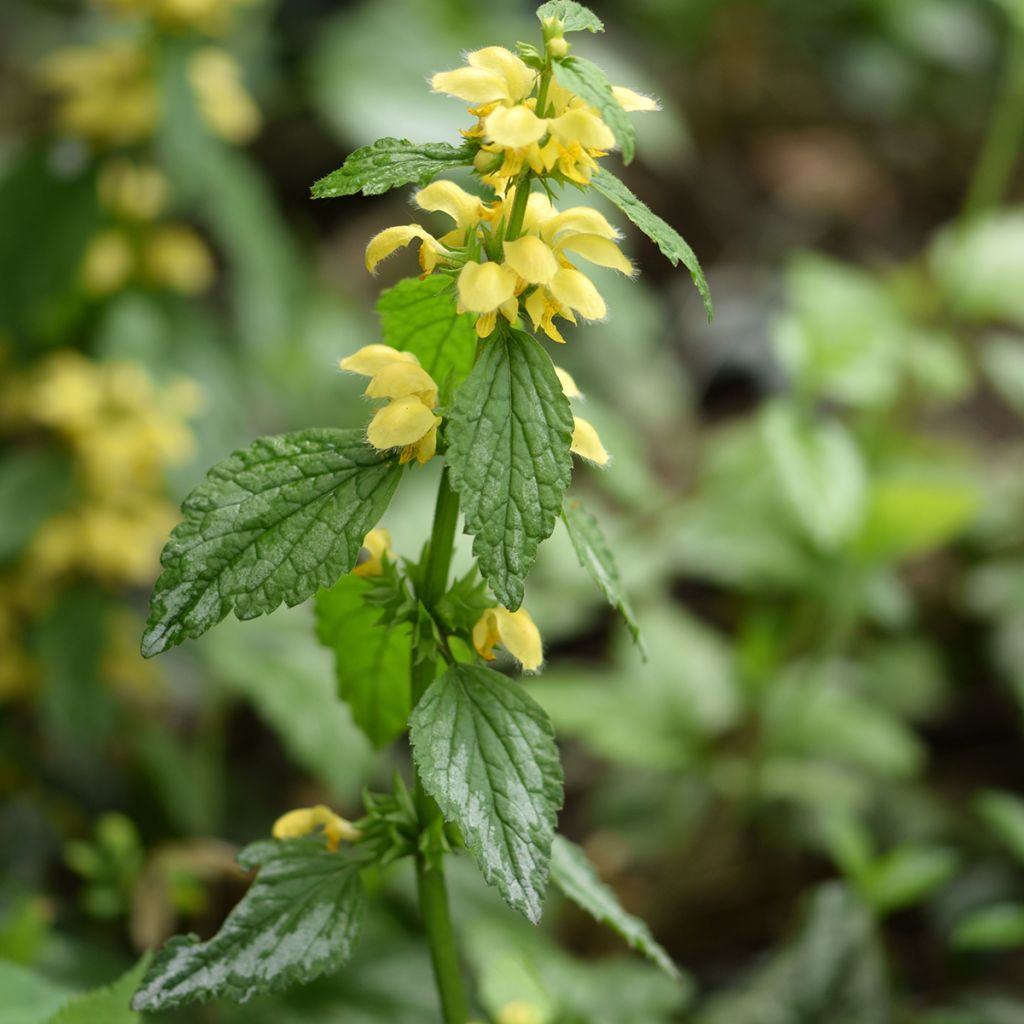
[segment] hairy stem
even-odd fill
[[[432,848],[432,838],[443,825],[441,813],[436,803],[425,791],[417,773],[415,799],[421,830],[421,845],[416,857],[417,888],[422,917],[429,944],[433,971],[440,999],[445,1024],[467,1024],[469,1012],[448,905],[442,854]],[[431,612],[447,589],[459,509],[458,496],[450,486],[448,468],[444,468],[440,482],[420,599]],[[412,697],[415,706],[433,681],[437,670],[436,659],[426,656],[414,664],[412,679]]]
[[[504,237],[507,242],[517,239],[521,234],[528,200],[531,190],[532,173],[527,169],[517,181],[515,195]]]
[[[962,218],[965,222],[1001,203],[1005,197],[1011,176],[1024,139],[1024,19],[1015,18],[1008,46],[1003,81],[981,153],[977,162],[963,210]]]

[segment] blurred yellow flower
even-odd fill
[[[574,415],[574,427],[570,450],[574,453],[599,466],[606,466],[610,461],[611,457],[603,445],[595,427],[587,420]],[[583,399],[583,395],[569,373],[558,367],[554,368],[565,396],[570,399]]]
[[[96,234],[88,244],[83,256],[80,273],[82,286],[89,294],[99,296],[108,295],[120,290],[131,280],[136,268],[136,257],[130,237],[120,228],[108,228]]]
[[[274,839],[283,840],[302,837],[320,829],[327,840],[328,849],[333,851],[337,849],[341,841],[355,842],[361,838],[362,834],[352,823],[333,812],[326,806],[321,804],[308,808],[295,809],[278,818],[271,829]]]
[[[114,158],[106,161],[100,169],[97,184],[98,193],[101,203],[116,216],[128,220],[149,221],[157,217],[166,207],[170,193],[168,182],[160,170],[152,164],[133,161],[126,158]]]
[[[213,282],[215,274],[213,259],[203,239],[192,228],[179,224],[169,224],[156,227],[144,241],[142,255],[142,268],[144,277],[152,283],[186,295],[192,296],[201,294],[209,289]]]
[[[151,19],[160,27],[173,30],[190,29],[210,35],[223,34],[231,28],[237,8],[250,5],[254,0],[97,0],[99,6],[113,13],[145,17]]]
[[[198,50],[189,60],[188,77],[195,92],[200,113],[211,130],[229,142],[239,144],[247,142],[257,134],[261,126],[261,116],[258,108],[243,84],[242,69],[232,56],[221,48],[208,46]]]
[[[442,419],[433,412],[438,400],[438,388],[432,377],[423,370],[415,356],[381,344],[371,344],[340,362],[340,369],[372,378],[364,393],[371,398],[388,398],[390,402],[376,412],[370,423],[367,434],[370,444],[379,450],[400,449],[400,462],[405,464],[414,458],[422,464],[427,462],[435,454],[437,427]]]
[[[512,613],[500,605],[484,612],[474,627],[472,637],[475,649],[485,660],[496,660],[492,649],[497,645],[502,646],[521,663],[524,670],[531,672],[538,670],[543,662],[542,642],[539,631],[531,617],[523,607]]]

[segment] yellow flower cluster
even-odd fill
[[[231,29],[238,8],[250,6],[254,0],[97,0],[98,6],[113,14],[146,18],[162,28],[173,30],[191,30],[210,35],[224,34]]]
[[[62,48],[42,60],[39,79],[55,99],[54,121],[58,131],[87,142],[99,149],[114,148],[145,142],[152,136],[161,113],[154,52],[141,39],[115,38],[93,44]],[[188,76],[200,114],[210,131],[233,143],[243,143],[255,136],[261,126],[260,112],[243,84],[241,67],[230,54],[216,46],[203,46],[189,57]]]
[[[43,588],[66,576],[82,574],[112,585],[149,583],[157,569],[159,549],[178,516],[163,492],[165,468],[189,458],[194,440],[185,422],[198,403],[196,387],[187,380],[159,389],[141,366],[133,363],[97,363],[74,351],[60,351],[25,374],[10,379],[0,391],[0,423],[5,431],[48,430],[66,445],[72,455],[77,495],[71,507],[45,522],[30,543],[23,571]]]
[[[133,281],[190,295],[200,294],[210,287],[214,278],[213,259],[203,239],[189,226],[177,222],[151,223],[165,211],[171,191],[163,174],[153,165],[119,157],[108,160],[101,169],[97,181],[100,203],[117,222],[95,234],[84,252],[80,274],[83,288],[92,295],[106,295],[117,291]]]

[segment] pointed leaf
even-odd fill
[[[535,340],[521,331],[505,331],[487,340],[471,373],[456,394],[446,430],[452,484],[460,494],[467,532],[475,537],[473,549],[482,574],[501,603],[514,611],[522,603],[525,579],[535,559],[539,544],[552,533],[571,474],[570,447],[574,418],[548,355]]]
[[[274,611],[283,601],[290,607],[308,598],[320,587],[329,586],[355,566],[363,539],[384,513],[401,476],[398,462],[368,448],[359,430],[314,429],[260,440],[211,468],[206,482],[189,495],[183,505],[184,520],[174,531],[160,558],[165,569],[155,585],[142,651],[146,658],[203,633],[233,611],[240,620]]]
[[[623,159],[626,164],[632,161],[635,151],[635,133],[631,119],[613,94],[611,85],[602,69],[584,57],[568,56],[554,62],[553,67],[555,78],[559,85],[568,90],[596,109],[605,123],[612,131],[622,151]]]
[[[600,881],[582,848],[561,836],[556,836],[553,843],[551,861],[551,878],[564,894],[599,922],[606,924],[619,934],[629,946],[647,957],[673,978],[681,978],[680,972],[661,945],[654,939],[645,923],[622,908],[614,892]]]
[[[616,563],[596,520],[577,500],[565,502],[562,515],[569,535],[581,566],[587,570],[610,605],[621,614],[634,641],[646,659],[646,651],[639,625],[623,588]]]
[[[409,725],[414,754],[424,787],[438,803],[446,818],[459,826],[487,881],[497,887],[507,902],[536,923],[540,919],[556,818],[563,799],[561,766],[552,726],[545,712],[515,683],[492,670],[457,664],[432,684],[413,712]]]
[[[373,588],[370,582],[357,576],[345,576],[334,587],[316,594],[317,634],[319,641],[334,652],[340,697],[348,703],[355,722],[378,749],[388,744],[404,730],[410,709],[410,686],[412,643],[411,628],[406,621],[389,625],[381,622],[381,609],[365,602],[366,593]]]
[[[201,943],[193,936],[175,936],[158,952],[132,1003],[136,1010],[164,1010],[196,1001],[223,997],[241,1003],[258,994],[278,991],[293,985],[305,983],[348,960],[357,942],[367,898],[357,865],[340,852],[329,852],[319,836],[285,842],[265,841],[248,846],[238,858],[244,868],[260,867],[255,882],[212,939]]]
[[[631,222],[653,241],[674,267],[681,263],[688,269],[703,300],[709,322],[713,316],[713,308],[709,288],[696,254],[679,233],[635,196],[625,184],[613,174],[602,167],[591,178],[591,186],[625,213]]]
[[[48,1020],[48,1024],[136,1024],[141,1019],[131,1008],[132,997],[145,971],[150,958],[148,953],[130,970],[112,984],[83,994],[67,1002]]]
[[[454,292],[450,279],[438,276],[403,280],[380,295],[376,307],[381,320],[383,340],[392,347],[413,353],[427,372],[443,387],[450,380],[455,386],[466,377],[472,368],[476,353],[477,341],[472,316],[456,313]]]
[[[562,25],[564,31],[588,31],[592,33],[604,31],[604,25],[600,18],[585,6],[572,0],[551,0],[539,7],[536,12],[537,16],[542,22],[551,18],[557,19]]]
[[[473,150],[465,146],[457,148],[444,143],[416,143],[393,138],[383,138],[350,154],[341,167],[315,182],[312,188],[313,198],[332,198],[357,194],[374,195],[409,184],[425,185],[443,171],[472,164]]]

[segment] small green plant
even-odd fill
[[[518,54],[494,45],[471,53],[466,67],[434,75],[432,89],[467,101],[476,121],[459,147],[386,138],[356,152],[312,188],[315,198],[372,194],[416,184],[416,205],[453,222],[437,237],[417,223],[388,228],[369,241],[366,268],[416,241],[422,276],[404,281],[380,296],[383,343],[365,346],[341,362],[341,369],[367,378],[366,397],[380,402],[365,432],[322,427],[259,440],[215,466],[183,505],[184,518],[165,548],[142,647],[150,657],[207,631],[230,613],[247,620],[315,597],[318,637],[336,653],[339,685],[357,723],[378,748],[409,734],[416,775],[411,789],[399,778],[391,793],[367,795],[364,818],[352,824],[324,806],[296,809],[278,819],[273,838],[248,846],[238,860],[259,874],[213,939],[174,938],[154,957],[134,998],[136,1010],[158,1010],[221,997],[237,1000],[307,982],[345,961],[357,944],[368,898],[363,874],[408,856],[415,861],[420,906],[445,1022],[464,1024],[471,1015],[446,893],[445,859],[464,845],[511,908],[538,922],[549,877],[564,893],[674,977],[677,970],[643,923],[623,911],[577,847],[554,832],[564,792],[553,724],[520,684],[488,666],[502,646],[530,673],[543,664],[541,636],[523,605],[526,581],[539,547],[562,519],[581,564],[640,639],[609,548],[592,516],[565,495],[573,473],[572,454],[600,467],[610,459],[592,424],[572,413],[577,385],[555,365],[537,334],[561,344],[563,324],[604,318],[607,304],[576,259],[632,276],[634,269],[617,244],[619,233],[598,209],[564,201],[573,191],[595,191],[620,209],[674,263],[688,268],[711,316],[707,286],[691,247],[598,162],[612,148],[632,159],[635,137],[628,112],[657,110],[655,100],[610,83],[597,65],[576,54],[567,34],[604,29],[594,13],[568,0],[542,5],[543,45],[518,44]],[[396,557],[380,521],[403,477],[436,457],[443,459],[431,536],[419,559]],[[451,563],[459,515],[473,540],[474,569],[452,582]],[[471,193],[438,174],[467,170],[481,189]]]

